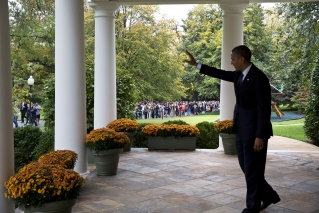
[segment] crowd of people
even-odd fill
[[[208,112],[213,112],[219,109],[220,105],[219,101],[184,101],[164,102],[141,101],[141,102],[136,103],[135,110],[135,118],[138,119],[164,118],[172,117],[176,117],[196,115]]]
[[[37,126],[39,125],[40,118],[41,106],[37,103],[33,104],[31,101],[31,108],[29,103],[23,102],[22,101],[19,108],[18,104],[16,104],[14,105],[13,114],[13,122],[16,128],[18,127],[18,120],[17,122],[20,113],[21,113],[21,123],[23,123],[24,125],[28,125],[28,124],[32,126],[34,125]],[[24,124],[24,120],[26,120],[26,123]]]

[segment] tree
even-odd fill
[[[187,19],[183,21],[182,27],[184,31],[184,35],[182,37],[182,43],[179,50],[182,57],[186,58],[186,54],[182,54],[187,50],[193,54],[198,62],[212,66],[219,67],[221,62],[222,26],[222,10],[215,5],[199,5],[189,12]],[[206,92],[208,98],[219,98],[219,92],[220,80],[199,74],[197,70],[192,67],[187,66],[184,68],[186,73],[182,76],[184,85],[189,89],[187,94],[188,99],[197,99],[197,94],[203,98]]]
[[[319,82],[319,61],[317,61],[317,65],[315,69],[313,69],[312,74],[311,81],[310,94],[308,98],[307,104],[305,112],[305,126],[304,124],[305,133],[310,139],[318,145],[319,145],[319,86],[318,88]]]
[[[277,30],[275,35],[276,39],[276,47],[277,51],[274,58],[275,62],[272,66],[277,69],[278,75],[284,82],[286,88],[294,92],[294,96],[298,96],[298,90],[302,88],[309,91],[312,72],[316,65],[316,57],[319,50],[319,15],[318,17],[319,9],[319,2],[304,2],[300,3],[282,3],[277,6],[277,14],[281,21],[280,27]]]
[[[267,77],[271,77],[270,71],[268,68],[270,64],[270,53],[272,50],[271,35],[269,31],[268,31],[264,22],[264,11],[260,4],[253,3],[248,5],[244,12],[244,44],[248,46],[251,50],[253,54],[252,55],[252,60],[254,64],[255,64],[269,76]]]
[[[174,100],[179,99],[184,96],[185,90],[181,80],[180,75],[183,71],[181,60],[176,53],[177,39],[178,35],[176,33],[174,21],[165,19],[155,20],[155,15],[158,11],[158,6],[121,6],[115,13],[116,21],[116,54],[117,76],[123,76],[129,74],[136,86],[137,96],[139,100]],[[93,11],[89,8],[85,15],[86,31],[86,43],[87,53],[93,55],[94,39],[94,28]]]
[[[41,90],[43,85],[42,79],[46,79],[49,75],[54,73],[54,32],[55,28],[54,21],[54,0],[11,0],[9,3],[9,9],[11,31],[10,34],[11,38],[12,60],[12,74],[15,79],[17,78],[23,79],[26,83],[31,73],[36,80],[33,89],[34,96],[41,96]]]

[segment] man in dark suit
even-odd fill
[[[269,80],[264,73],[251,63],[251,50],[247,47],[242,45],[234,48],[231,53],[231,63],[234,67],[236,71],[226,71],[204,65],[198,64],[192,55],[187,51],[190,60],[184,60],[189,64],[195,66],[200,70],[200,73],[234,83],[234,87],[236,99],[236,103],[234,111],[233,126],[233,131],[236,132],[236,145],[239,163],[241,168],[244,173],[247,187],[246,207],[241,213],[258,213],[272,204],[279,203],[280,199],[278,195],[267,182],[264,177],[268,140],[272,134],[272,126],[270,121],[271,111],[271,96]]]
[[[26,118],[27,107],[27,103],[23,102],[22,102],[20,107],[21,117],[21,123],[24,123],[24,118]]]

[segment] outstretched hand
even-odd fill
[[[186,50],[186,54],[188,55],[189,59],[190,60],[184,60],[184,62],[188,63],[190,65],[197,66],[198,63],[196,61],[192,55]]]

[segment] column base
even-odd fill
[[[217,151],[224,151],[224,148],[223,147],[219,147],[218,146]]]
[[[85,179],[86,179],[86,177],[91,173],[88,171],[84,173],[81,173],[80,175],[81,177]]]

